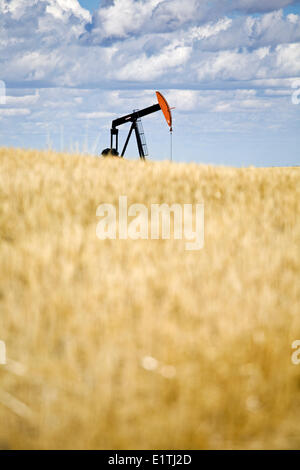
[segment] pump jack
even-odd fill
[[[161,110],[163,113],[170,128],[170,132],[172,132],[172,118],[171,109],[165,99],[160,92],[156,92],[158,103],[149,107],[140,110],[136,110],[132,113],[114,120],[112,121],[111,134],[111,142],[110,149],[103,150],[102,155],[105,156],[109,154],[118,156],[119,136],[119,131],[118,127],[127,123],[132,123],[126,140],[121,155],[119,156],[124,157],[129,141],[134,130],[135,133],[140,159],[145,160],[145,158],[148,154],[146,141],[141,120],[141,118]]]

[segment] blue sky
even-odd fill
[[[175,108],[174,115],[174,160],[245,166],[299,165],[300,133],[300,1],[286,0],[96,0],[0,0],[0,79],[6,87],[6,100],[0,99],[0,145],[33,148],[48,148],[75,150],[96,154],[109,145],[109,131],[111,120],[130,111],[156,103],[155,90],[160,90]],[[151,160],[168,159],[170,145],[168,129],[161,112],[143,119]],[[127,154],[136,159],[137,151],[133,141]],[[126,138],[127,128],[120,128],[121,140]]]
[[[80,0],[80,4],[85,8],[90,10],[92,12],[97,9],[100,5],[101,1],[99,0]]]

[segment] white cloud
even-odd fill
[[[99,119],[110,118],[116,115],[114,113],[106,112],[83,112],[77,114],[77,117],[81,119]]]
[[[157,32],[176,31],[184,26],[188,26],[194,23],[198,25],[217,20],[228,14],[235,12],[243,14],[274,11],[297,2],[293,0],[233,0],[225,2],[222,0],[190,0],[186,1],[180,0],[113,0],[107,5],[99,8],[93,18],[93,35],[100,40],[106,37],[124,38],[132,34],[143,34],[147,32]]]
[[[149,57],[145,54],[141,54],[138,58],[131,61],[122,67],[119,72],[117,72],[116,77],[122,80],[137,81],[151,81],[161,76],[167,72],[171,73],[172,69],[186,64],[192,53],[192,48],[189,46],[185,46],[176,40],[167,46],[159,53]]]
[[[190,85],[197,86],[206,80],[246,80],[280,78],[299,75],[298,44],[300,40],[300,17],[295,15],[284,16],[281,10],[268,13],[258,17],[247,16],[219,17],[226,11],[271,10],[271,3],[267,1],[248,1],[234,0],[230,2],[191,0],[187,2],[176,0],[116,0],[100,7],[90,24],[90,14],[80,6],[77,0],[0,0],[0,50],[3,70],[1,79],[29,83],[41,82],[49,86],[104,86],[108,88],[124,82],[138,83],[160,81],[164,87],[170,83],[175,87]],[[276,7],[288,3],[277,0]],[[210,18],[213,11],[215,20]]]
[[[102,37],[126,37],[129,33],[138,32],[143,25],[145,21],[149,19],[154,9],[162,0],[152,0],[137,2],[133,0],[115,0],[114,3],[106,8],[100,8],[96,14],[95,20],[97,25],[99,25],[97,32]]]
[[[290,14],[288,15],[287,16],[288,20],[293,24],[297,24],[297,23],[299,20],[299,15],[294,14]]]
[[[253,51],[244,50],[240,51],[238,49],[218,52],[202,58],[197,65],[197,73],[199,80],[219,79],[224,80],[253,80],[258,78],[265,79],[272,77],[282,77],[300,74],[300,43],[295,44],[281,45],[277,46],[274,51],[267,47],[260,48]]]
[[[241,11],[248,13],[253,13],[270,11],[279,9],[298,2],[289,0],[233,0],[232,6]]]
[[[273,89],[266,89],[265,91],[264,89],[264,94],[268,96],[280,96],[278,97],[286,96],[290,96],[291,94],[291,90],[289,89],[277,89],[279,90]]]
[[[86,21],[90,21],[91,17],[90,13],[86,10],[80,6],[78,0],[0,0],[0,13],[5,14],[10,14],[12,18],[16,20],[20,20],[28,11],[28,10],[38,6],[38,4],[44,7],[45,11],[56,18],[67,20],[72,14],[80,18],[80,17]]]
[[[282,43],[300,42],[300,17],[295,18],[292,22],[284,16],[282,10],[268,13],[259,17],[254,17],[250,16],[244,17],[238,17],[226,24],[226,28],[218,34],[214,34],[207,37],[200,37],[201,41],[201,49],[205,51],[211,51],[213,52],[223,50],[233,49],[240,47],[255,49],[265,46],[275,46]]]
[[[29,106],[35,104],[39,101],[40,97],[38,90],[34,95],[30,94],[31,95],[17,96],[6,96],[6,104],[9,105],[16,105]]]
[[[172,103],[172,107],[174,107],[180,111],[189,111],[197,109],[199,102],[199,98],[200,96],[198,91],[194,90],[170,90],[168,93],[168,102]]]
[[[286,44],[278,45],[276,49],[276,69],[280,70],[282,74],[291,75],[300,75],[300,43],[295,43],[293,44]],[[275,75],[275,70],[274,73]]]
[[[219,34],[220,32],[225,31],[229,28],[230,28],[232,24],[232,20],[228,18],[224,18],[214,23],[210,22],[203,26],[197,27],[192,27],[191,31],[190,36],[191,39],[202,40]]]
[[[86,21],[90,21],[91,17],[90,13],[86,10],[80,6],[78,0],[48,0],[49,6],[48,4],[46,8],[46,12],[51,14],[55,17],[60,19],[64,19],[65,15],[73,14],[78,17],[82,17]]]
[[[30,109],[22,108],[18,108],[12,109],[14,108],[8,109],[4,109],[0,108],[0,116],[10,117],[17,116],[22,116],[30,114]]]

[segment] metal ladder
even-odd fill
[[[140,117],[138,117],[138,118],[136,121],[137,126],[137,130],[139,134],[141,142],[143,149],[144,155],[147,156],[149,155],[148,149],[147,145],[144,131],[142,122]],[[135,110],[133,111],[138,113],[139,110]]]

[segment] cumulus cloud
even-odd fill
[[[114,113],[106,112],[82,112],[77,114],[77,117],[81,119],[95,119],[110,118],[115,115]]]
[[[32,94],[21,96],[6,96],[6,105],[13,105],[13,106],[17,105],[24,106],[29,106],[38,103],[39,99],[40,99],[40,95],[38,91],[33,95]]]
[[[264,79],[270,76],[274,77],[295,76],[300,73],[300,43],[280,45],[273,50],[269,47],[258,48],[253,51],[235,49],[235,50],[222,51],[214,54],[206,55],[197,63],[197,73],[199,80],[213,80],[217,79],[228,80],[252,80],[256,78]]]
[[[285,16],[281,9],[255,17],[249,15],[230,18],[226,15],[233,11],[251,12],[272,10],[295,2],[287,0],[268,1],[234,0],[230,2],[190,0],[186,2],[179,0],[116,0],[103,3],[93,17],[75,0],[0,0],[0,49],[2,65],[1,78],[9,82],[41,83],[47,86],[108,86],[124,82],[149,83],[159,80],[164,86],[168,83],[177,86],[188,83],[194,86],[203,80],[246,80],[293,76],[300,74],[298,48],[300,37],[300,17],[295,14]]]
[[[0,13],[9,14],[13,19],[18,20],[27,15],[29,10],[34,7],[40,11],[43,10],[56,18],[67,21],[70,16],[73,15],[80,18],[80,17],[86,21],[90,21],[90,13],[80,6],[78,0],[0,0]]]
[[[206,80],[245,80],[297,76],[300,72],[298,45],[300,38],[300,17],[295,14],[285,16],[281,9],[255,17],[251,16],[219,17],[224,13],[235,11],[267,11],[293,2],[286,0],[273,2],[265,1],[235,0],[228,2],[191,0],[187,3],[180,0],[116,0],[104,3],[93,16],[81,7],[77,0],[0,0],[0,50],[2,62],[1,79],[11,82],[42,83],[48,86],[106,86],[123,82],[148,83],[158,80],[164,85],[180,86],[184,83],[195,86]]]
[[[279,9],[295,4],[300,3],[296,0],[293,1],[289,0],[235,0],[231,3],[233,8],[243,12],[250,13],[265,12]]]
[[[242,14],[264,13],[278,10],[292,4],[300,3],[298,0],[233,0],[225,2],[222,0],[191,0],[187,1],[177,0],[115,0],[101,6],[98,11],[94,14],[92,24],[89,29],[90,35],[89,39],[93,38],[94,42],[109,38],[125,38],[132,34],[136,35],[143,34],[150,32],[162,33],[176,31],[184,26],[187,27],[193,24],[204,24],[235,12]]]
[[[0,117],[3,116],[10,116],[8,117],[17,116],[22,116],[30,114],[30,109],[23,108],[19,108],[13,109],[15,108],[12,108],[8,109],[0,109]]]
[[[213,34],[195,36],[195,40],[201,39],[199,46],[202,50],[211,51],[229,50],[242,47],[250,49],[254,49],[266,46],[276,46],[279,44],[296,42],[300,41],[300,15],[284,16],[282,9],[257,17],[250,16],[237,18],[234,20],[224,19],[212,26]],[[223,30],[218,31],[218,24]],[[201,31],[203,28],[195,28]]]

